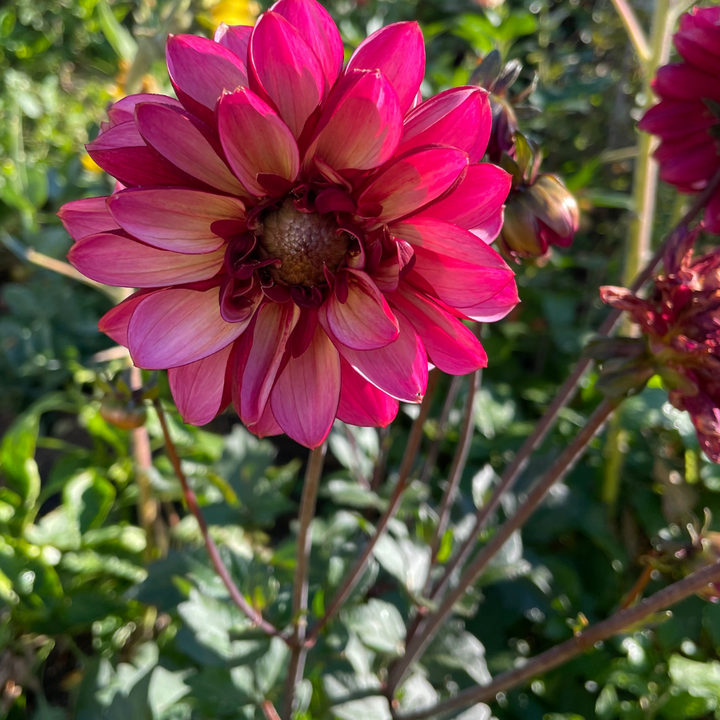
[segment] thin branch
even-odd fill
[[[463,423],[459,440],[447,480],[447,485],[440,506],[438,523],[436,527],[434,539],[431,545],[432,549],[430,570],[434,567],[443,537],[449,523],[450,513],[456,497],[458,487],[467,462],[472,440],[474,428],[473,410],[476,390],[481,373],[480,369],[470,375],[467,398],[464,410]],[[428,583],[430,578],[428,574]]]
[[[313,645],[319,633],[336,614],[355,588],[363,573],[378,541],[385,531],[388,524],[398,510],[403,492],[410,477],[423,435],[423,427],[428,415],[434,390],[440,373],[434,369],[429,376],[425,396],[420,406],[417,418],[413,421],[394,490],[384,513],[378,522],[375,533],[367,542],[362,552],[342,582],[325,613],[310,630],[305,644]]]
[[[299,524],[297,540],[297,556],[294,576],[292,605],[294,628],[291,655],[286,684],[284,715],[287,720],[292,717],[296,686],[302,680],[307,650],[304,644],[307,625],[307,617],[309,586],[309,568],[311,548],[311,524],[315,514],[318,491],[322,474],[327,445],[324,441],[320,447],[312,450],[309,457],[304,481],[299,516]]]
[[[441,444],[447,434],[448,419],[457,398],[463,380],[463,376],[454,376],[449,387],[437,424],[436,435],[432,441],[429,448],[426,462],[424,464],[420,479],[421,484],[427,484],[436,465],[438,458]]]
[[[611,0],[624,26],[628,36],[642,64],[648,63],[651,58],[651,49],[647,38],[632,8],[626,0]]]
[[[199,506],[194,491],[190,488],[186,477],[182,469],[180,460],[170,435],[165,414],[160,401],[156,399],[153,403],[159,419],[165,441],[166,453],[176,475],[181,485],[186,504],[196,519],[205,543],[209,557],[217,573],[225,585],[234,603],[250,620],[254,624],[268,635],[280,637],[287,641],[280,631],[267,621],[263,619],[259,611],[252,607],[235,584],[223,562],[216,544],[210,535],[206,521]]]
[[[116,302],[119,300],[121,290],[95,281],[85,276],[68,263],[51,257],[37,251],[21,242],[4,231],[0,231],[0,239],[7,248],[15,255],[21,259],[43,268],[65,276],[99,290]]]
[[[276,709],[273,704],[270,700],[263,700],[261,703],[261,708],[266,719],[267,720],[281,720],[279,715]]]
[[[524,501],[517,510],[496,532],[465,571],[456,587],[447,594],[439,608],[427,617],[420,626],[414,638],[408,643],[405,654],[390,671],[387,688],[390,697],[400,684],[410,666],[424,651],[468,587],[472,586],[486,568],[492,559],[516,531],[521,528],[542,502],[549,490],[571,470],[584,452],[587,446],[603,426],[618,404],[617,400],[603,400],[598,406],[572,441],[556,460],[546,474],[531,490]]]
[[[443,595],[457,568],[464,564],[472,551],[478,534],[484,529],[488,521],[499,505],[504,494],[509,491],[527,466],[530,456],[538,448],[555,424],[561,411],[572,399],[581,380],[593,365],[593,361],[588,355],[580,359],[571,374],[564,382],[543,416],[525,441],[513,460],[505,470],[489,501],[477,510],[473,530],[450,560],[443,575],[433,588],[430,599],[436,600]],[[718,171],[703,191],[697,195],[691,207],[667,236],[643,270],[635,279],[630,288],[633,293],[638,292],[651,277],[662,260],[667,248],[687,233],[690,225],[702,211],[710,198],[720,187],[720,171]],[[595,334],[599,338],[609,336],[615,329],[622,315],[620,310],[612,309]]]
[[[452,698],[415,713],[397,715],[397,720],[425,720],[475,704],[494,700],[498,693],[508,690],[532,678],[546,673],[591,648],[597,643],[624,632],[643,622],[651,619],[653,615],[670,607],[720,580],[720,563],[716,562],[663,589],[631,608],[619,611],[609,618],[579,633],[570,639],[533,658],[521,666],[501,674],[485,686],[478,686],[462,691]]]
[[[167,554],[168,543],[163,531],[158,513],[158,503],[152,494],[150,476],[152,468],[152,457],[149,438],[146,426],[142,425],[131,430],[132,450],[135,468],[135,475],[139,493],[138,502],[138,513],[141,526],[145,532],[147,544],[145,554],[147,561],[152,557],[156,544],[160,545],[160,549],[163,556]],[[130,372],[130,384],[132,390],[140,390],[142,386],[142,374],[139,368],[132,366]]]

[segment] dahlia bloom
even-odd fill
[[[675,407],[690,414],[701,448],[712,461],[720,463],[720,324],[717,319],[720,308],[720,250],[696,259],[692,257],[694,251],[685,249],[677,259],[666,260],[666,275],[656,278],[654,291],[649,299],[643,299],[622,288],[610,287],[601,288],[602,300],[610,305],[626,311],[644,333],[644,351],[648,360],[648,376],[657,371],[669,389],[669,399]]]
[[[666,65],[659,70],[652,86],[660,102],[645,113],[638,126],[642,130],[660,137],[661,142],[655,156],[660,164],[660,178],[685,193],[695,193],[703,190],[711,179],[720,169],[720,118],[717,113],[720,108],[720,6],[704,8],[694,8],[681,18],[679,29],[674,38],[674,44],[683,61]],[[720,234],[720,189],[714,193],[706,209],[705,223],[708,230]]]
[[[492,122],[487,92],[475,87],[457,87],[421,103],[419,91],[424,72],[423,37],[416,23],[397,23],[375,32],[358,47],[344,68],[341,36],[327,12],[315,0],[281,0],[253,26],[219,27],[214,40],[186,35],[170,37],[166,50],[168,71],[178,99],[157,95],[135,95],[114,103],[97,139],[87,145],[90,156],[119,183],[113,195],[68,203],[59,214],[76,243],[67,257],[86,276],[107,284],[140,289],[102,318],[99,328],[128,349],[137,367],[169,370],[170,387],[183,418],[191,424],[206,424],[232,401],[245,425],[260,437],[284,432],[309,448],[322,444],[336,417],[355,425],[385,426],[396,416],[399,401],[419,403],[425,391],[429,362],[448,373],[464,374],[486,365],[484,348],[461,320],[492,321],[503,317],[518,301],[513,272],[489,245],[499,233],[511,177],[495,165],[481,164]]]

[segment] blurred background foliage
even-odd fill
[[[149,410],[145,431],[118,428],[114,405],[131,381],[123,376],[125,361],[96,329],[97,320],[114,302],[107,292],[28,262],[29,249],[62,260],[71,242],[54,214],[64,201],[108,192],[110,183],[84,152],[82,145],[94,136],[108,103],[131,92],[170,90],[162,59],[164,40],[170,32],[210,33],[219,22],[250,23],[263,6],[241,0],[6,0],[0,8],[0,507],[0,717],[40,719],[218,720],[263,717],[258,704],[265,696],[277,702],[286,661],[285,646],[250,631],[208,563],[196,523],[183,509],[180,488],[163,453],[158,418]],[[384,23],[417,18],[429,43],[425,94],[467,82],[479,59],[494,48],[523,63],[517,92],[539,79],[520,127],[545,151],[544,170],[561,174],[580,202],[583,224],[571,248],[517,267],[522,304],[506,320],[482,330],[490,361],[475,400],[475,439],[441,558],[467,533],[469,518],[539,417],[604,315],[596,287],[619,282],[631,197],[637,107],[645,102],[635,56],[609,0],[394,0],[331,0],[325,3],[340,25],[348,50]],[[424,672],[406,683],[402,707],[414,708],[502,671],[570,636],[574,629],[610,615],[644,572],[644,558],[656,548],[688,543],[684,527],[708,509],[720,517],[720,470],[701,457],[689,419],[668,406],[664,392],[654,383],[624,407],[620,458],[599,439],[517,538],[513,538],[464,601],[464,622],[448,623],[423,660]],[[720,607],[692,598],[648,628],[617,638],[543,678],[462,715],[463,720],[607,720],[720,718]],[[387,708],[379,698],[351,699],[360,690],[371,690],[404,643],[404,618],[423,587],[433,514],[458,435],[465,384],[443,378],[425,429],[425,450],[436,446],[439,460],[431,478],[418,474],[351,603],[311,652],[300,718],[386,720]],[[258,608],[278,626],[287,623],[295,551],[293,530],[305,451],[287,440],[257,442],[227,413],[205,429],[189,428],[171,415],[173,437],[232,575]],[[372,468],[382,443],[390,446],[388,469],[396,471],[413,408],[407,408],[388,434],[336,424],[312,540],[311,608],[319,616],[390,492],[372,483]],[[598,400],[592,376],[526,471],[518,492],[547,467]],[[663,186],[655,226],[660,236],[681,206],[671,191]],[[142,462],[136,450],[146,432],[154,456]],[[437,421],[446,395],[456,397],[444,426]],[[150,378],[170,408],[166,380]],[[654,4],[648,0],[637,8],[643,22]],[[512,513],[514,498],[509,496],[502,511]],[[663,580],[655,570],[648,591]],[[684,570],[668,565],[666,579]]]

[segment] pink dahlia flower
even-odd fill
[[[419,402],[425,391],[429,362],[451,374],[464,374],[486,365],[484,348],[461,320],[494,321],[504,316],[518,301],[513,272],[489,245],[499,233],[511,177],[495,165],[482,164],[492,118],[486,92],[476,87],[457,87],[421,103],[418,93],[424,72],[423,37],[416,23],[397,23],[377,31],[359,46],[344,68],[342,38],[327,12],[314,0],[281,0],[253,26],[220,27],[214,40],[182,34],[168,39],[167,66],[178,100],[160,95],[134,95],[117,102],[88,152],[120,184],[113,195],[68,203],[59,214],[76,242],[68,258],[83,274],[104,283],[141,289],[101,318],[100,329],[127,348],[139,368],[167,369],[176,405],[187,422],[204,425],[232,400],[245,425],[260,437],[284,432],[309,448],[322,443],[336,417],[355,425],[383,426],[394,419],[399,401]]]
[[[714,174],[720,170],[720,47],[720,6],[694,9],[681,18],[679,30],[674,37],[675,46],[684,61],[667,65],[661,68],[653,82],[653,89],[660,99],[659,103],[646,112],[638,126],[642,130],[659,136],[662,141],[655,155],[660,164],[660,177],[683,192],[695,193],[704,189]],[[720,233],[720,190],[711,199],[706,209],[705,224],[710,232]]]

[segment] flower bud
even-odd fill
[[[507,199],[504,224],[500,237],[500,246],[505,253],[514,257],[542,257],[553,244],[565,248],[571,244],[579,225],[579,210],[575,198],[558,178],[549,174],[538,174],[541,156],[537,148],[526,140],[521,134],[516,133],[516,159],[504,154],[501,165],[513,175],[512,189]]]

